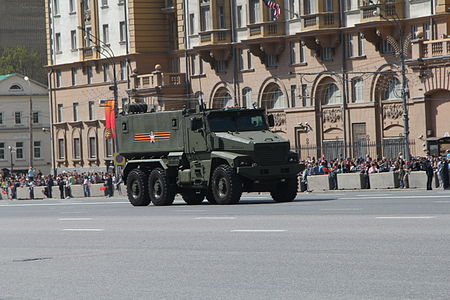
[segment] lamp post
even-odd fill
[[[8,148],[10,152],[10,172],[12,176],[14,164],[13,161],[13,157],[12,153],[15,152],[16,152],[16,148],[12,146],[8,146]]]
[[[400,40],[398,45],[393,39],[387,40],[393,47],[398,49],[398,53],[400,58],[400,63],[402,82],[402,89],[401,94],[403,110],[404,139],[404,151],[406,160],[410,161],[411,157],[409,143],[409,118],[407,97],[408,95],[405,58],[405,48],[409,47],[410,40],[405,34],[405,30],[400,18],[395,9],[391,19],[384,16],[380,13],[376,11],[373,14],[379,16],[385,20],[398,26],[400,33]],[[385,10],[379,4],[375,4],[370,0],[368,1],[374,5],[381,10]]]
[[[29,144],[29,166],[33,168],[33,130],[32,126],[33,122],[32,100],[32,95],[30,79],[28,76],[25,76],[24,79],[28,83],[29,97]]]

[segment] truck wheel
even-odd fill
[[[290,177],[292,178],[287,178],[286,181],[278,183],[275,190],[271,191],[271,195],[274,201],[279,202],[290,202],[294,200],[297,194],[298,188],[298,182],[297,177]]]
[[[181,192],[181,195],[184,201],[189,205],[197,205],[202,203],[205,197],[205,193],[204,191],[194,190],[190,189],[192,190],[185,190]]]
[[[148,186],[149,196],[152,202],[155,206],[159,206],[170,205],[173,203],[175,195],[175,190],[169,183],[165,170],[160,168],[156,168],[151,171],[148,181]]]
[[[230,166],[224,164],[219,166],[213,171],[211,189],[212,187],[212,192],[217,203],[218,204],[234,204],[239,202],[242,192],[242,184],[240,178]]]
[[[217,204],[217,203],[212,192],[211,188],[208,188],[207,192],[206,193],[206,197],[207,201],[211,204]]]
[[[143,171],[138,169],[134,169],[129,173],[127,181],[127,195],[130,202],[133,206],[146,206],[150,204],[150,200],[148,194],[147,182],[147,178],[148,174]]]

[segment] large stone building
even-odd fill
[[[449,135],[450,129],[446,116],[450,113],[448,59],[450,52],[448,33],[449,5],[444,1],[385,1],[375,4],[371,1],[303,0],[277,1],[281,6],[281,16],[274,20],[273,13],[261,0],[237,0],[233,1],[211,0],[121,1],[73,0],[73,6],[61,7],[58,15],[49,12],[49,63],[52,74],[52,107],[54,114],[54,143],[64,148],[65,154],[59,156],[57,163],[60,168],[103,167],[114,152],[104,138],[103,112],[97,107],[98,100],[111,97],[109,71],[113,61],[122,72],[119,82],[120,99],[129,97],[131,101],[146,102],[156,109],[171,109],[194,105],[198,100],[210,108],[227,106],[264,107],[276,117],[276,131],[290,139],[292,147],[303,157],[324,155],[328,157],[373,155],[393,157],[404,150],[405,123],[409,124],[409,142],[412,155],[423,155],[426,141]],[[90,44],[84,31],[88,28],[97,37],[108,41],[115,54],[113,59],[103,59],[96,43]],[[402,75],[402,65],[405,66],[405,82]],[[125,33],[120,31],[123,21],[125,25]],[[409,122],[403,122],[404,115],[409,116]],[[79,147],[75,141],[78,137],[82,142]],[[88,112],[94,106],[95,116]],[[403,52],[405,58],[403,65],[401,58]],[[407,89],[401,88],[404,80]]]
[[[43,85],[24,76],[19,74],[10,74],[6,75],[0,75],[0,169],[7,169],[16,172],[26,172],[30,166],[45,174],[51,174],[52,158],[51,140],[49,131],[50,125],[50,113],[47,88]]]

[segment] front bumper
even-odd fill
[[[296,176],[301,170],[301,165],[296,163],[289,164],[270,166],[255,166],[237,167],[237,174],[252,180],[264,180],[279,179],[291,177]]]

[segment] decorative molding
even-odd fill
[[[333,108],[331,109],[325,109],[322,111],[323,123],[336,123],[341,121],[342,119],[342,110],[339,108]]]
[[[287,132],[286,117],[286,113],[284,112],[276,112],[272,113],[274,117],[274,126],[273,131],[280,132]]]
[[[403,113],[403,105],[401,104],[389,104],[383,106],[383,118],[385,119],[389,119],[396,120],[402,117]]]

